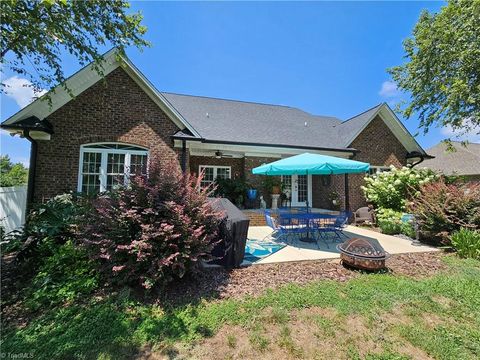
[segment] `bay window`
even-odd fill
[[[100,144],[89,144],[81,146],[80,155],[80,161],[78,183],[78,191],[91,194],[110,190],[116,186],[127,185],[131,175],[138,174],[145,174],[147,169],[148,151],[140,147],[126,144],[112,143],[102,143]]]

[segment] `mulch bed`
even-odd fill
[[[164,293],[163,300],[175,303],[205,298],[241,298],[248,295],[257,296],[263,293],[268,288],[277,288],[288,283],[305,284],[313,281],[326,280],[333,280],[343,282],[358,276],[361,272],[346,268],[341,264],[339,259],[325,260],[254,265],[245,268],[235,269],[228,271],[221,268],[208,269],[195,277],[186,279],[171,286]],[[447,268],[441,259],[445,254],[441,252],[430,252],[426,253],[419,253],[392,255],[387,261],[388,273],[420,278],[433,275]]]
[[[220,267],[208,268],[196,275],[185,278],[170,285],[165,289],[157,291],[148,295],[132,294],[140,300],[149,303],[157,303],[167,305],[178,305],[192,303],[206,299],[226,299],[231,298],[238,299],[248,296],[259,296],[267,289],[274,289],[289,283],[302,284],[322,280],[330,280],[344,282],[361,274],[360,271],[345,268],[337,258],[333,260],[326,260],[295,262],[255,265],[243,268],[228,270]],[[430,252],[428,253],[419,253],[392,255],[387,261],[388,273],[418,278],[431,276],[448,268],[440,259],[446,255],[442,252]],[[20,311],[16,302],[17,296],[13,296],[8,299],[2,299],[2,321],[12,317],[20,320]],[[2,290],[6,290],[12,286],[7,275],[13,267],[9,259],[2,258]],[[3,295],[9,292],[3,291]]]

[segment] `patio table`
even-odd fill
[[[306,232],[306,237],[300,237],[300,240],[306,242],[313,242],[311,243],[318,241],[314,238],[310,237],[311,229],[321,227],[328,223],[332,223],[335,222],[336,216],[331,214],[317,213],[282,212],[278,214],[278,220],[279,224],[285,228],[287,232],[295,233],[299,233]]]

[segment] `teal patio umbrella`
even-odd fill
[[[371,164],[347,159],[324,155],[307,153],[304,153],[299,155],[293,156],[270,163],[252,169],[252,173],[258,175],[332,175],[356,173],[363,173],[368,172]],[[345,204],[348,211],[348,178],[346,174],[345,179]]]
[[[356,173],[363,173],[368,172],[371,164],[347,159],[324,155],[307,153],[302,154],[290,157],[259,166],[251,170],[253,174],[262,175],[330,175]]]

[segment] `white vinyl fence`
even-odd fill
[[[0,224],[3,226],[6,233],[19,228],[24,225],[26,210],[27,190],[27,186],[18,186],[14,187],[0,187]]]

